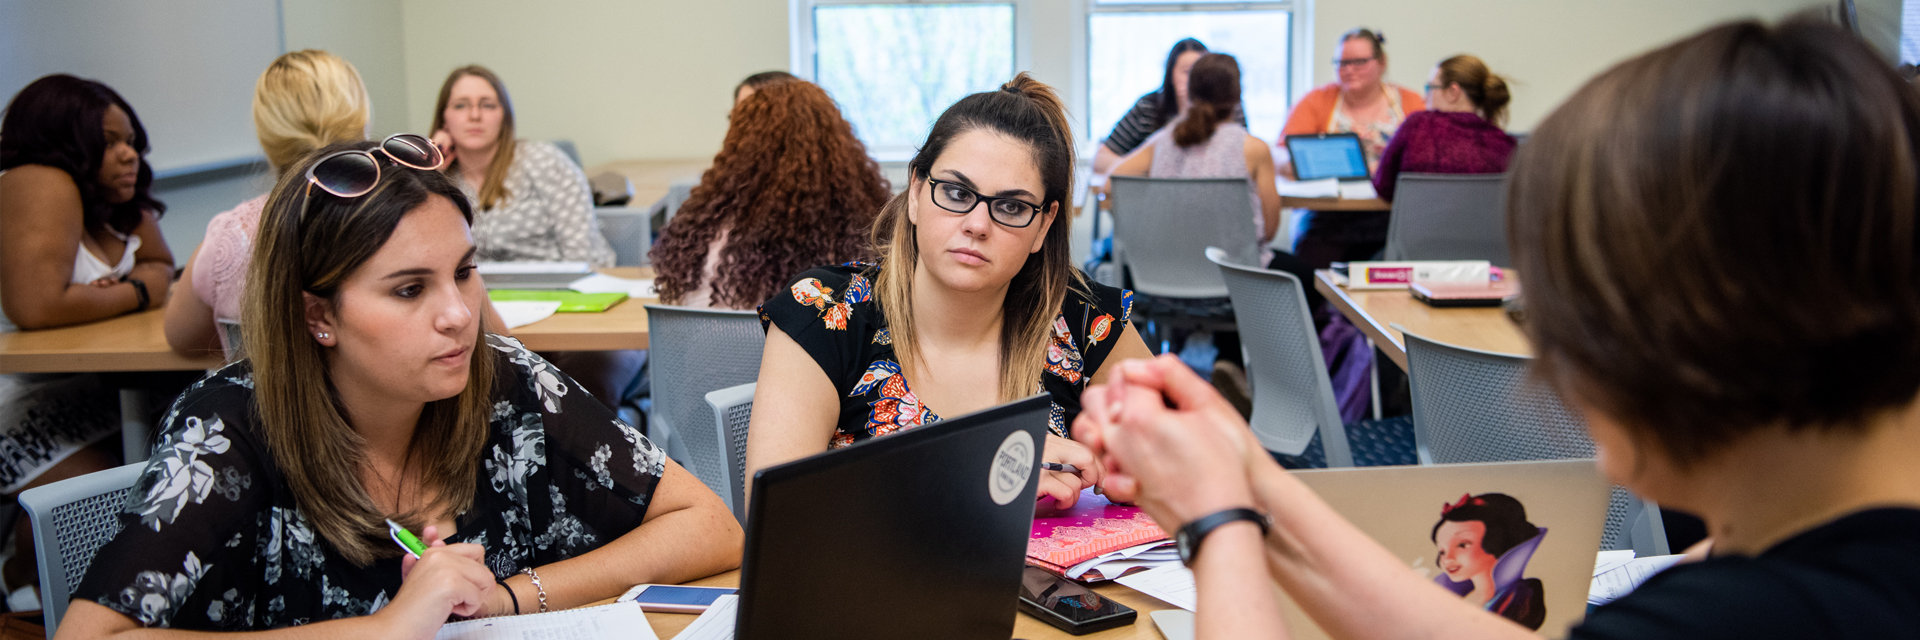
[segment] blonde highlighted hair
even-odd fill
[[[270,164],[278,171],[289,167],[314,150],[332,143],[365,139],[370,115],[370,101],[362,79],[351,63],[326,51],[310,49],[286,53],[277,58],[258,78],[252,102],[252,114],[257,136]]]
[[[511,197],[511,192],[504,184],[514,158],[516,137],[514,111],[505,85],[495,73],[480,65],[468,65],[454,70],[448,75],[439,92],[435,107],[431,130],[440,131],[446,127],[445,113],[450,102],[452,88],[462,77],[473,76],[487,81],[495,92],[502,111],[501,127],[497,137],[494,155],[482,184],[478,186],[479,210],[490,210],[503,200]],[[457,175],[458,160],[444,169],[451,175]]]
[[[1052,88],[1023,72],[997,90],[969,95],[948,108],[935,122],[925,143],[909,164],[910,187],[884,204],[872,230],[876,253],[884,262],[875,284],[876,300],[885,314],[898,361],[911,378],[921,363],[912,304],[914,275],[919,259],[916,228],[907,214],[917,186],[930,176],[931,167],[954,137],[978,129],[988,129],[1024,142],[1030,148],[1034,165],[1040,170],[1043,189],[1040,216],[1054,216],[1056,223],[1049,226],[1040,251],[1030,255],[1010,283],[1001,311],[999,397],[1004,402],[1038,393],[1053,324],[1071,290],[1087,288],[1080,273],[1070,265],[1070,226],[1056,218],[1069,201],[1074,173],[1075,147],[1064,105]]]

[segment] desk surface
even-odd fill
[[[1082,636],[1074,636],[1024,613],[1017,613],[1013,637],[1028,640],[1043,640],[1079,638],[1098,640],[1164,640],[1148,615],[1151,611],[1175,608],[1166,603],[1113,582],[1108,582],[1094,588],[1095,592],[1138,611],[1138,620],[1133,624]],[[650,625],[660,638],[671,638],[678,634],[698,616],[688,614],[646,613]],[[687,584],[697,586],[738,587],[739,571],[731,571]]]
[[[0,333],[0,373],[159,371],[208,369],[220,366],[220,357],[186,357],[171,351],[164,336],[164,310],[156,309],[85,324],[46,330]],[[629,299],[602,313],[562,313],[516,329],[512,333],[530,349],[540,351],[645,349],[649,345],[645,304],[654,303],[654,299]],[[651,278],[651,268],[627,267],[606,270],[613,275],[632,278]]]
[[[1286,208],[1295,208],[1316,211],[1391,211],[1391,204],[1379,198],[1365,199],[1317,198],[1306,198],[1286,196],[1282,196],[1282,206]]]
[[[1404,342],[1399,331],[1392,329],[1391,324],[1398,324],[1410,331],[1440,342],[1493,352],[1530,355],[1531,349],[1523,333],[1499,307],[1451,308],[1434,308],[1416,300],[1404,289],[1352,291],[1333,282],[1331,270],[1315,271],[1315,286],[1340,312],[1372,339],[1376,346],[1404,370],[1407,366]]]

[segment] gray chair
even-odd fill
[[[1239,323],[1247,372],[1253,395],[1253,411],[1250,424],[1264,448],[1289,455],[1300,455],[1309,445],[1315,432],[1320,435],[1329,468],[1354,465],[1344,425],[1340,417],[1318,338],[1304,296],[1303,284],[1292,274],[1232,263],[1225,251],[1210,246],[1205,256],[1216,265],[1230,294]]]
[[[580,167],[584,167],[579,153],[576,146],[573,141],[565,139],[557,139],[550,142],[557,147],[567,156],[571,159],[575,166]]]
[[[710,392],[757,381],[765,337],[756,312],[647,305],[650,352],[652,407],[649,417],[649,435],[665,434],[685,445],[688,469],[717,494],[728,500],[731,494],[728,471],[732,457],[728,443],[710,428],[716,419],[704,399]]]
[[[1571,410],[1549,386],[1528,376],[1529,357],[1490,352],[1440,343],[1394,326],[1405,335],[1415,434],[1423,463],[1468,463],[1590,458],[1596,453],[1582,418]],[[1602,540],[1602,549],[1634,549],[1638,555],[1665,555],[1670,552],[1657,508],[1614,486]]]
[[[18,497],[19,503],[30,519],[40,579],[40,591],[47,637],[52,638],[68,606],[72,591],[83,579],[97,551],[123,528],[119,516],[146,464],[137,463],[52,483],[22,492]]]
[[[1505,214],[1506,174],[1448,174],[1402,173],[1396,183],[1385,251],[1385,260],[1487,260],[1498,266],[1511,266],[1505,235]]]
[[[652,242],[647,209],[627,207],[596,207],[594,211],[600,231],[616,252],[616,266],[646,266],[650,264],[649,253]]]
[[[652,228],[656,231],[666,226],[676,214],[681,205],[690,198],[691,192],[699,183],[698,178],[673,181],[669,184],[668,192],[648,207]]]
[[[1229,293],[1218,269],[1205,259],[1208,247],[1221,247],[1233,263],[1256,264],[1259,251],[1251,193],[1246,178],[1186,179],[1115,176],[1111,181],[1115,261],[1131,274],[1133,291],[1144,296],[1135,313],[1148,321],[1152,334],[1150,342],[1167,349],[1170,324],[1215,330],[1232,330],[1231,311],[1222,304],[1208,305],[1206,299],[1225,299]]]
[[[216,319],[216,323],[222,343],[225,362],[231,363],[245,357],[242,351],[244,346],[242,328],[238,322]]]
[[[719,441],[727,444],[729,449],[725,474],[729,484],[729,491],[721,495],[739,523],[744,525],[746,518],[744,495],[745,472],[744,465],[748,432],[756,384],[750,383],[706,393],[705,399],[715,418],[715,434]]]

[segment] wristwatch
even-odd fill
[[[1269,533],[1271,520],[1269,516],[1253,509],[1242,508],[1224,510],[1193,520],[1178,530],[1175,537],[1177,551],[1184,565],[1191,566],[1201,543],[1211,532],[1226,524],[1242,520],[1254,522],[1260,527],[1263,538]]]

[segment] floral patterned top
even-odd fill
[[[778,292],[759,308],[763,328],[774,324],[810,354],[834,383],[840,399],[840,417],[829,447],[838,449],[871,437],[880,436],[938,421],[940,417],[917,399],[901,373],[885,318],[872,292],[881,267],[873,264],[851,263],[817,268],[801,273],[786,291]],[[1133,292],[1087,281],[1087,290],[1077,286],[1069,293],[1055,322],[1040,390],[1050,394],[1053,401],[1049,429],[1055,436],[1070,437],[1068,427],[1080,411],[1080,394],[1112,350],[1130,317]]]
[[[213,631],[263,630],[373,613],[389,603],[401,585],[398,553],[361,568],[344,559],[308,523],[270,452],[254,416],[251,366],[244,361],[220,369],[183,392],[166,416],[164,433],[119,517],[124,529],[99,550],[73,598],[94,601],[124,614],[144,626]],[[497,362],[494,409],[471,511],[456,516],[457,531],[447,541],[483,544],[486,565],[500,578],[591,551],[639,526],[664,469],[666,454],[633,428],[619,421],[574,381],[511,338],[487,336]]]

